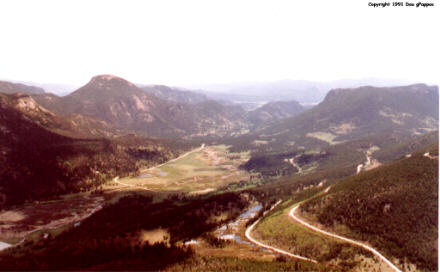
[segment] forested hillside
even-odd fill
[[[0,270],[126,270],[154,270],[161,269],[192,256],[192,251],[188,248],[179,247],[176,243],[198,237],[220,225],[237,217],[240,213],[249,204],[248,199],[237,194],[230,193],[211,197],[206,199],[198,198],[178,203],[170,199],[159,203],[153,203],[150,197],[136,195],[120,199],[117,203],[110,205],[99,211],[76,227],[70,229],[57,237],[51,237],[36,243],[30,242],[10,250],[10,254],[4,255],[0,254]],[[160,228],[165,230],[168,236],[163,242],[154,244],[142,240],[142,232]],[[216,220],[219,214],[226,214],[223,220]]]
[[[161,163],[175,156],[184,149],[190,149],[191,143],[179,145],[177,141],[171,149],[159,141],[142,138],[133,135],[114,139],[75,139],[52,132],[31,120],[28,116],[6,103],[4,97],[0,97],[0,162],[2,166],[0,170],[0,186],[1,206],[20,203],[25,201],[45,199],[67,193],[89,190],[97,187],[107,180],[117,176],[124,176],[137,173],[140,167]]]
[[[78,114],[73,114],[66,116],[61,116],[54,113],[38,104],[33,97],[27,94],[18,93],[9,95],[0,93],[0,99],[4,106],[16,110],[32,122],[58,134],[76,138],[97,138],[102,137],[111,138],[117,136],[123,135],[128,133],[116,128],[112,125],[104,121],[95,119],[89,116]],[[38,99],[46,99],[50,100],[59,98],[51,94],[37,94]]]
[[[380,88],[368,86],[352,89],[336,89],[329,92],[324,101],[311,109],[302,113],[267,126],[253,133],[241,136],[231,141],[236,150],[276,151],[283,151],[301,148],[310,149],[331,145],[381,134],[390,133],[409,135],[419,135],[438,130],[438,87],[421,84],[388,88]]]
[[[305,203],[301,206],[304,211],[316,217],[320,224],[340,230],[342,225],[348,227],[348,232],[343,234],[360,240],[367,241],[390,256],[408,260],[429,271],[437,270],[438,248],[437,244],[438,232],[437,224],[438,220],[438,145],[414,154],[409,158],[405,158],[370,171],[353,176],[333,185],[328,194],[322,196]]]
[[[247,112],[246,119],[256,127],[263,126],[267,126],[273,122],[278,121],[282,119],[295,116],[299,114],[304,111],[305,111],[305,107],[304,107],[296,101],[280,101],[276,102],[271,102],[267,103],[260,107],[254,110]]]

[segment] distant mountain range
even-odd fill
[[[58,96],[62,96],[66,95],[70,93],[78,88],[78,86],[69,84],[51,83],[45,83],[29,81],[23,81],[11,80],[3,79],[3,81],[10,82],[16,84],[20,84],[28,86],[37,87],[44,90],[44,92],[48,93],[52,93],[58,95]]]
[[[88,84],[66,96],[60,97],[50,94],[32,95],[36,102],[56,114],[64,116],[77,115],[95,119],[110,124],[119,130],[123,129],[152,137],[213,137],[239,135],[266,122],[270,122],[281,118],[293,116],[302,110],[302,106],[295,102],[280,102],[272,103],[259,110],[247,112],[238,105],[220,103],[213,100],[209,100],[206,96],[192,92],[164,86],[146,86],[139,88],[130,82],[118,77],[107,75],[95,76]]]
[[[224,84],[190,85],[178,87],[174,87],[162,85],[146,84],[135,84],[140,88],[151,94],[153,93],[160,98],[177,102],[194,103],[200,102],[208,99],[212,99],[226,103],[238,103],[248,109],[253,109],[267,102],[280,101],[290,101],[294,100],[304,105],[308,105],[315,104],[323,100],[327,92],[336,88],[352,88],[364,86],[370,86],[383,87],[409,85],[415,83],[402,80],[398,80],[374,78],[363,78],[361,79],[346,79],[324,82],[319,81],[297,80],[292,80],[288,79],[275,81],[261,82],[243,82]],[[69,94],[81,86],[77,86],[65,84],[44,83],[25,81],[5,81],[37,87],[43,89],[47,92],[62,96]]]
[[[193,105],[162,99],[143,90],[123,79],[109,75],[101,75],[93,78],[89,83],[70,94],[63,97],[56,97],[45,95],[37,95],[33,98],[46,108],[60,115],[80,114],[92,117],[109,123],[120,129],[125,129],[149,136],[162,137],[201,136],[199,137],[215,135],[220,136],[248,127],[243,118],[244,110],[236,106],[225,106],[213,101],[206,100],[200,103]]]
[[[210,100],[206,95],[192,91],[184,89],[162,85],[138,85],[141,89],[149,94],[156,96],[159,98],[166,100],[191,104],[195,104],[209,100]]]
[[[438,87],[420,84],[397,87],[374,87],[368,86],[351,89],[335,89],[329,92],[323,102],[299,115],[293,117],[282,119],[277,122],[260,129],[252,134],[242,136],[242,141],[246,149],[252,149],[252,145],[260,150],[265,147],[269,150],[291,148],[304,148],[308,149],[321,146],[332,145],[346,141],[388,132],[410,135],[420,135],[432,131],[438,130]]]
[[[33,86],[31,86],[19,83],[13,83],[4,81],[0,81],[0,93],[8,93],[6,94],[19,93],[38,94],[45,93],[45,90],[41,88]]]
[[[232,145],[234,149],[256,152],[266,155],[270,152],[285,152],[274,161],[275,166],[282,162],[288,173],[293,167],[284,160],[301,155],[299,163],[308,163],[311,159],[300,150],[317,150],[321,155],[313,155],[319,160],[330,154],[340,155],[354,146],[364,146],[367,142],[374,143],[385,139],[395,144],[404,139],[438,130],[438,87],[421,84],[396,87],[375,87],[367,86],[349,89],[334,89],[327,94],[323,102],[309,109],[294,101],[280,101],[268,103],[254,110],[246,111],[241,106],[212,100],[207,96],[167,86],[138,86],[124,79],[110,75],[100,75],[92,78],[87,84],[66,96],[60,97],[36,87],[0,81],[0,97],[2,117],[0,121],[2,160],[9,172],[3,172],[10,180],[10,174],[29,172],[31,178],[35,169],[30,168],[31,162],[24,159],[25,155],[32,152],[34,160],[42,159],[36,155],[51,152],[63,161],[76,161],[75,165],[96,165],[96,160],[107,161],[103,155],[134,162],[133,153],[119,153],[109,146],[122,145],[124,150],[128,146],[116,140],[128,134],[159,139],[172,139],[182,147],[181,139],[192,140],[215,141]],[[151,152],[161,145],[165,153],[159,151],[157,160],[168,158],[177,152],[169,140],[166,144],[155,142],[151,139],[135,140],[128,138],[135,142],[133,149],[148,145]],[[57,167],[64,170],[65,166],[51,159],[45,167]],[[336,147],[339,143],[349,143],[360,140],[358,144]],[[77,159],[91,153],[91,161]],[[361,152],[351,164],[365,157]],[[84,176],[94,176],[89,170],[83,171]],[[68,190],[79,190],[80,186],[73,186]],[[101,171],[108,168],[110,164],[103,164]],[[128,166],[127,171],[136,171]],[[27,182],[25,176],[21,182]]]
[[[219,100],[234,101],[237,103],[242,103],[252,104],[256,107],[263,102],[278,101],[287,101],[294,100],[306,105],[321,102],[329,90],[337,88],[354,88],[368,85],[377,87],[386,86],[395,86],[408,85],[411,83],[400,80],[396,80],[372,78],[366,78],[364,79],[349,79],[326,82],[320,82],[301,80],[288,80],[290,79],[268,82],[257,82],[208,85],[201,85],[191,86],[192,89],[198,90],[213,99]]]
[[[188,138],[237,136],[252,133],[243,137],[247,138],[252,137],[261,144],[269,142],[273,145],[291,145],[295,143],[297,147],[311,145],[330,144],[366,136],[372,133],[391,131],[414,134],[421,134],[438,129],[438,88],[421,84],[397,87],[374,87],[366,86],[357,88],[335,89],[327,93],[323,102],[308,110],[294,100],[271,102],[249,112],[237,105],[212,100],[206,95],[178,88],[159,85],[143,86],[139,87],[124,79],[110,75],[101,75],[93,78],[86,85],[63,97],[44,92],[42,88],[0,81],[0,92],[9,93],[27,93],[33,97],[22,97],[18,100],[37,105],[34,109],[42,109],[40,113],[32,112],[34,118],[40,117],[39,123],[44,123],[53,129],[78,131],[72,134],[92,136],[110,136],[118,135],[122,132],[132,132],[151,137],[163,137],[167,138],[184,137]],[[286,86],[294,83],[305,90],[315,84],[307,81],[287,81],[278,83]],[[254,93],[265,93],[261,85]],[[351,81],[344,81],[340,84],[356,84]],[[44,110],[52,112],[42,118]],[[319,89],[324,90],[322,84]]]

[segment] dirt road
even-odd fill
[[[253,243],[259,246],[276,252],[287,256],[306,261],[311,261],[309,262],[317,263],[317,261],[309,258],[298,255],[296,255],[278,248],[273,247],[262,243],[258,241],[251,237],[251,232],[256,225],[260,222],[265,215],[274,209],[277,205],[281,203],[281,199],[269,210],[265,212],[263,216],[246,229],[245,235],[247,239],[251,241]]]
[[[385,258],[383,255],[373,248],[367,245],[357,241],[338,235],[322,230],[306,222],[298,217],[295,213],[297,209],[298,209],[300,205],[296,206],[290,210],[289,215],[292,219],[298,222],[308,228],[312,230],[331,237],[334,238],[359,246],[371,252],[382,260],[390,266],[394,271],[401,272],[401,270],[395,266],[392,262]]]
[[[298,174],[302,172],[302,168],[295,162],[295,158],[297,158],[296,157],[292,158],[288,160],[289,162],[293,167],[298,169]]]

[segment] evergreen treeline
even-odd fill
[[[56,237],[41,240],[37,243],[27,242],[15,248],[11,248],[0,255],[0,270],[7,270],[152,270],[157,270],[192,256],[192,251],[184,247],[178,246],[175,242],[193,239],[213,230],[218,226],[236,218],[249,204],[247,197],[231,193],[227,193],[206,198],[195,198],[188,202],[178,203],[168,199],[159,203],[152,203],[152,198],[144,196],[131,196],[122,198],[119,202],[105,207],[82,222],[80,226],[72,228]],[[139,236],[140,230],[150,230],[159,228],[167,229],[170,235],[169,241],[152,245],[142,241]],[[215,218],[222,214],[226,214],[227,218],[221,221]]]
[[[177,155],[178,150],[173,152],[167,149],[159,150],[157,144],[146,141],[142,144],[136,145],[128,143],[125,138],[124,141],[103,139],[85,140],[79,140],[66,138],[61,141],[34,143],[25,146],[17,147],[9,155],[6,162],[0,171],[0,180],[1,192],[5,197],[4,205],[18,204],[25,201],[42,200],[68,193],[91,190],[98,187],[106,181],[117,176],[121,177],[136,174],[142,166],[148,166],[164,162]]]
[[[316,215],[320,223],[328,226],[345,225],[350,229],[350,235],[356,238],[370,243],[374,246],[390,255],[402,260],[406,259],[420,267],[430,271],[437,270],[438,208],[438,159],[430,159],[419,153],[409,158],[400,160],[376,169],[350,177],[334,185],[329,194],[312,200],[301,206],[305,211]],[[437,146],[429,150],[432,156],[438,156]]]
[[[140,167],[162,163],[176,156],[181,152],[192,147],[195,143],[184,143],[180,141],[176,141],[172,144],[131,135],[110,139],[76,139],[61,135],[48,130],[39,125],[17,110],[8,106],[0,96],[0,207],[18,204],[28,201],[41,200],[56,197],[62,194],[89,190],[97,187],[106,181],[116,176],[121,177],[137,173]]]

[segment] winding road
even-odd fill
[[[308,223],[301,219],[295,214],[296,210],[301,206],[297,205],[290,210],[289,215],[292,219],[298,222],[303,225],[309,229],[331,237],[334,238],[359,246],[371,252],[382,260],[390,266],[394,271],[401,272],[401,270],[395,266],[392,262],[387,259],[380,253],[375,249],[365,244],[345,237],[325,231],[318,228]]]
[[[401,270],[374,248],[363,243],[358,241],[335,234],[320,229],[306,222],[302,219],[298,217],[295,213],[300,206],[300,203],[290,210],[289,215],[293,220],[301,224],[307,228],[314,231],[336,239],[361,247],[371,252],[376,256],[383,261],[393,270],[397,272],[402,272]],[[253,243],[259,246],[276,252],[287,256],[306,261],[317,263],[317,261],[313,259],[291,253],[278,248],[276,248],[260,242],[251,237],[251,232],[258,223],[271,211],[279,204],[281,203],[281,199],[269,210],[264,213],[263,216],[246,229],[245,236],[249,240]],[[327,193],[331,186],[330,186],[322,193]]]
[[[261,218],[256,221],[250,226],[246,229],[245,235],[247,239],[251,241],[253,243],[259,246],[276,252],[287,256],[306,261],[311,261],[309,262],[317,263],[317,261],[309,258],[294,254],[291,253],[278,248],[276,248],[260,242],[251,237],[250,233],[259,222],[263,219],[265,215],[274,209],[277,205],[281,203],[281,199],[269,210],[265,212]]]
[[[295,162],[295,158],[297,158],[296,157],[292,158],[288,160],[289,162],[293,167],[298,169],[298,174],[302,172],[302,168]]]

